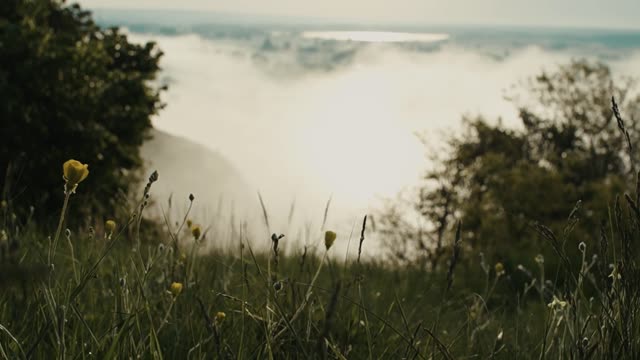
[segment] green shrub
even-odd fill
[[[130,43],[125,35],[117,29],[101,29],[93,21],[89,12],[84,11],[77,5],[67,6],[57,1],[6,0],[0,4],[0,126],[3,137],[0,143],[0,182],[4,181],[3,198],[19,212],[23,213],[33,206],[35,217],[42,219],[54,215],[64,195],[60,183],[60,164],[71,158],[87,163],[92,174],[73,211],[86,214],[110,209],[119,191],[127,190],[135,176],[135,171],[141,164],[138,148],[144,140],[146,131],[151,127],[150,117],[162,107],[159,97],[159,91],[152,83],[159,69],[158,62],[162,54],[153,42],[142,45]]]
[[[626,79],[615,79],[607,65],[585,61],[574,61],[550,73],[545,72],[531,80],[512,96],[513,103],[519,110],[519,125],[507,128],[501,121],[491,122],[480,116],[466,118],[461,133],[450,138],[446,147],[438,155],[425,177],[425,184],[407,205],[427,225],[418,227],[399,220],[399,211],[383,213],[382,220],[386,240],[392,249],[404,248],[413,250],[402,252],[416,254],[413,258],[425,258],[434,266],[443,260],[443,236],[450,232],[456,219],[462,220],[464,242],[468,248],[484,251],[494,261],[510,261],[516,264],[534,254],[547,251],[531,225],[539,222],[559,233],[566,225],[567,217],[579,201],[575,216],[579,215],[581,225],[572,232],[572,244],[597,238],[602,222],[608,220],[607,206],[614,196],[623,192],[635,179],[634,164],[639,155],[636,148],[631,149],[624,133],[620,131],[612,109],[611,96],[620,100],[626,117],[633,120],[640,112],[639,97],[633,97],[633,81]],[[627,133],[632,141],[640,139],[638,124],[627,122]]]

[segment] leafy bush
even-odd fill
[[[4,138],[0,142],[0,178],[5,182],[2,197],[24,214],[32,205],[37,218],[53,216],[64,194],[59,184],[61,163],[72,157],[90,165],[91,176],[85,192],[74,209],[85,214],[111,207],[119,191],[127,190],[135,176],[135,169],[142,165],[138,149],[144,140],[146,131],[151,127],[150,117],[162,107],[159,97],[159,90],[151,84],[159,69],[158,62],[162,54],[153,42],[142,45],[133,44],[117,29],[101,29],[92,20],[90,13],[82,10],[78,5],[66,6],[58,1],[7,0],[0,3],[0,126]]]
[[[419,227],[403,219],[403,211],[388,211],[383,218],[386,231],[385,237],[391,248],[402,254],[415,254],[410,260],[421,259],[434,266],[444,259],[443,236],[450,231],[456,219],[462,220],[465,245],[474,249],[482,249],[490,258],[515,263],[545,249],[531,225],[537,222],[547,225],[556,232],[565,228],[568,214],[580,215],[581,226],[571,233],[575,244],[587,238],[597,239],[602,222],[608,219],[608,202],[635,179],[634,165],[639,153],[630,144],[629,139],[639,139],[640,132],[636,124],[627,122],[625,131],[621,131],[612,110],[611,95],[619,99],[628,118],[633,120],[640,112],[639,97],[633,97],[633,81],[627,78],[615,81],[608,67],[603,64],[575,60],[551,73],[545,72],[524,84],[510,99],[519,110],[519,127],[507,128],[500,122],[489,122],[484,117],[465,118],[463,133],[452,137],[425,177],[425,184],[409,202],[410,208],[426,226]]]

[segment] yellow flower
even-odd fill
[[[217,312],[215,316],[215,322],[218,324],[222,323],[226,317],[226,314],[223,312]]]
[[[613,281],[622,279],[621,278],[621,275],[617,267],[617,266],[614,265],[612,268],[612,272],[607,276],[613,279]]]
[[[113,220],[107,220],[105,223],[105,230],[108,234],[112,234],[115,230],[117,226],[116,222]]]
[[[497,275],[500,276],[504,274],[505,272],[504,265],[500,262],[499,262],[495,264],[495,270]]]
[[[173,282],[170,287],[170,291],[174,296],[178,296],[182,291],[183,287],[183,284],[179,282]]]
[[[332,231],[326,231],[325,236],[325,246],[327,250],[331,247],[336,239],[336,233]]]
[[[188,219],[186,223],[189,229],[190,228],[191,228],[193,224],[192,220],[190,219]]]
[[[87,177],[89,173],[88,166],[87,164],[83,164],[76,160],[71,159],[67,161],[63,164],[63,176],[69,187],[73,188]]]
[[[564,309],[567,305],[567,302],[559,299],[558,297],[554,295],[553,297],[553,301],[552,302],[548,304],[548,307],[557,311]]]
[[[196,241],[197,240],[200,238],[201,234],[201,227],[198,225],[193,225],[191,228],[191,232]]]

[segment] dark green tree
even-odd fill
[[[3,197],[19,212],[33,206],[36,217],[45,218],[55,214],[59,208],[62,200],[62,162],[72,158],[89,164],[90,175],[74,199],[74,208],[85,213],[108,210],[117,196],[135,183],[138,168],[141,164],[139,149],[151,127],[150,117],[161,109],[160,90],[153,82],[159,70],[159,60],[162,54],[154,43],[138,44],[129,42],[126,35],[115,28],[103,29],[94,23],[90,13],[76,4],[70,5],[54,0],[3,0],[0,4],[0,179],[4,180]]]
[[[462,221],[465,246],[485,253],[496,261],[521,261],[547,249],[531,225],[537,222],[548,226],[561,235],[566,227],[579,219],[581,225],[572,232],[567,246],[577,251],[577,240],[598,239],[601,223],[608,219],[608,207],[612,199],[635,183],[635,170],[636,149],[631,149],[613,114],[611,97],[617,98],[626,117],[625,127],[632,142],[640,140],[638,126],[632,121],[640,112],[640,98],[632,96],[634,83],[632,79],[615,79],[607,65],[585,61],[574,61],[549,73],[545,72],[523,84],[514,91],[511,101],[519,109],[518,126],[506,128],[501,121],[490,122],[481,116],[464,119],[463,131],[451,137],[426,174],[424,184],[404,206],[396,204],[381,217],[386,241],[397,259],[400,252],[404,260],[422,260],[426,266],[435,267],[447,258],[443,255],[456,221]],[[401,220],[408,210],[418,221]]]

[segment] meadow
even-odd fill
[[[160,61],[164,53],[154,42],[129,41],[127,29],[99,26],[82,6],[61,1],[15,0],[0,4],[0,180],[0,359],[640,359],[640,273],[638,263],[640,228],[640,177],[637,172],[640,125],[622,120],[621,110],[629,120],[640,117],[640,98],[633,78],[620,78],[604,63],[577,59],[527,80],[520,90],[530,97],[511,97],[520,130],[482,116],[463,116],[462,127],[432,153],[436,160],[424,176],[425,184],[409,202],[427,231],[389,213],[367,215],[350,235],[324,226],[276,234],[263,204],[261,219],[248,223],[242,219],[209,223],[190,211],[200,199],[190,196],[183,210],[159,212],[153,190],[164,184],[162,172],[138,176],[145,163],[139,148],[151,137],[152,121],[165,107],[160,94],[167,90]],[[323,161],[297,153],[305,166],[339,180],[348,179],[362,192],[368,179],[408,160],[392,153],[384,126],[377,139],[360,132],[378,111],[369,97],[351,109],[367,111],[358,116],[321,100],[319,111],[289,112],[292,96],[286,95],[283,107],[292,118],[317,117],[319,126],[301,126],[320,147],[311,153],[335,152]],[[452,95],[435,86],[434,94],[463,101],[492,93],[499,71],[472,70],[456,75],[449,57],[442,57],[447,74],[442,78]],[[363,149],[373,170],[356,179],[341,171],[362,157],[349,158],[334,142],[340,136],[352,148],[352,137],[326,126],[328,118],[342,125],[342,116],[359,119],[357,141],[368,141],[377,152],[373,156]],[[184,119],[233,119],[217,108],[199,117],[180,112],[175,126],[185,127]],[[236,80],[244,72],[211,66],[233,79],[243,97],[254,88]],[[216,184],[196,168],[180,168],[180,176],[201,177],[207,187]],[[375,248],[374,237],[386,246],[386,255],[361,256],[361,249]],[[244,149],[265,151],[266,145],[229,138]],[[417,79],[416,104],[432,97]],[[634,51],[636,35],[620,33],[622,45]],[[258,125],[258,116],[247,115],[246,129],[265,133]],[[483,85],[470,86],[469,74],[488,73]],[[328,93],[349,104],[354,91],[339,84],[347,92]],[[262,116],[270,110],[241,103],[228,108],[231,113],[253,106]],[[198,106],[217,92],[193,86],[206,100],[193,99]],[[438,113],[429,108],[411,113],[421,119]],[[265,165],[266,171],[282,173],[285,183],[289,170]],[[386,87],[396,99],[413,99]],[[444,102],[446,110],[458,112],[461,107]],[[390,116],[392,129],[404,116]],[[282,156],[271,156],[273,163],[285,162]],[[339,253],[346,245],[355,256]],[[217,77],[212,81],[226,89],[226,84]],[[308,193],[322,191],[308,183]],[[367,75],[364,84],[379,84]],[[596,47],[589,45],[584,48],[590,55]]]
[[[48,233],[12,213],[7,201],[2,201],[2,293],[0,297],[0,353],[4,359],[35,358],[85,359],[90,358],[242,359],[261,358],[409,359],[520,358],[631,359],[640,356],[639,281],[635,243],[640,225],[639,193],[612,199],[609,224],[604,227],[596,249],[566,241],[579,220],[573,211],[562,234],[555,234],[541,223],[532,226],[555,252],[557,266],[546,266],[543,255],[531,254],[530,262],[513,266],[486,263],[482,254],[469,252],[461,237],[460,223],[448,238],[447,265],[432,271],[418,265],[394,265],[381,259],[329,255],[335,241],[349,241],[352,247],[367,247],[366,217],[358,234],[336,234],[329,230],[316,233],[316,247],[282,253],[279,243],[290,240],[287,234],[268,234],[268,215],[265,211],[265,236],[251,237],[242,224],[231,230],[234,245],[227,250],[199,251],[207,241],[216,241],[216,231],[206,231],[187,216],[180,219],[142,220],[158,173],[153,173],[129,216],[73,231],[65,227],[67,209],[73,207],[75,192],[83,192],[83,179],[90,175],[85,165],[74,160],[64,164],[65,196],[58,228]],[[270,244],[269,252],[253,249],[262,242]],[[579,257],[569,255],[569,247],[577,247]]]

